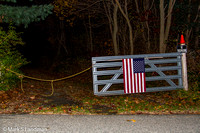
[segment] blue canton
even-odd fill
[[[134,73],[144,73],[145,71],[144,58],[136,58],[134,59],[133,60],[133,67]]]

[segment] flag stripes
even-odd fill
[[[142,58],[138,58],[136,59],[125,59],[121,60],[123,61],[123,67],[124,83],[124,93],[139,93],[146,92],[146,88],[145,73],[144,59]]]

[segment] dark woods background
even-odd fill
[[[158,1],[138,0],[133,1],[131,0],[110,0],[106,1],[102,0],[80,0],[82,1],[74,0],[35,0],[31,1],[23,0],[16,3],[8,3],[13,6],[26,6],[48,4],[54,5],[54,8],[51,14],[44,20],[30,23],[26,29],[23,24],[16,27],[18,32],[23,32],[22,36],[23,40],[26,44],[18,48],[27,60],[31,61],[31,65],[46,67],[50,69],[54,69],[58,65],[63,62],[69,63],[70,61],[83,59],[90,60],[92,56],[106,56],[115,55],[138,54],[169,52],[176,52],[176,47],[178,44],[180,36],[183,32],[184,36],[189,49],[189,53],[196,53],[199,49],[199,23],[200,19],[199,10],[199,0],[162,0]],[[161,22],[164,17],[164,32],[169,28],[169,34],[165,33],[161,34]],[[164,8],[164,16],[159,15],[162,9],[161,2],[163,2]],[[172,5],[170,5],[170,1],[172,1]],[[172,22],[168,25],[168,21]],[[159,41],[163,38],[163,42]],[[130,29],[132,33],[131,37]]]

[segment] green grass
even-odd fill
[[[148,94],[149,97],[143,99],[135,98],[134,95],[135,94],[123,96],[101,97],[84,97],[82,100],[82,105],[79,106],[77,105],[66,107],[68,106],[59,106],[55,107],[52,109],[48,110],[48,108],[45,108],[38,111],[41,112],[52,112],[56,114],[61,114],[65,113],[72,114],[128,114],[147,113],[151,114],[164,113],[189,113],[200,112],[200,92],[198,91],[186,91],[188,92],[181,90],[177,91],[165,92],[159,93],[160,92]],[[139,94],[142,95],[146,95],[144,94]],[[154,101],[153,103],[152,98]]]

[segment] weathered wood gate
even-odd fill
[[[92,56],[93,71],[92,69],[93,75],[93,90],[95,95],[103,96],[110,95],[115,95],[126,94],[124,93],[123,84],[123,74],[122,59],[135,58],[144,58],[145,62],[146,83],[147,89],[146,87],[146,92],[163,91],[165,91],[179,89],[183,88],[182,77],[182,65],[181,60],[182,54],[181,52],[177,52],[175,53],[151,54],[137,55],[135,55],[115,56],[93,57]],[[121,84],[121,86],[113,86],[116,84]]]

